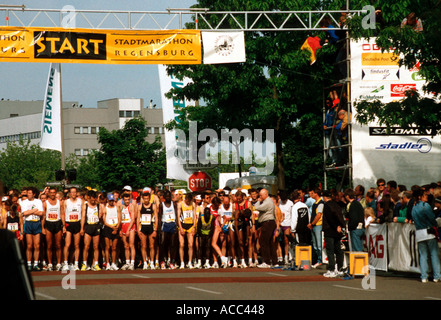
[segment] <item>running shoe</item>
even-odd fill
[[[57,264],[55,268],[56,271],[61,271],[62,269],[62,265],[61,264]]]
[[[132,270],[131,271],[135,270],[134,264],[130,264],[128,268],[128,270]]]
[[[166,265],[164,261],[162,262],[161,263],[161,270],[166,270]]]
[[[243,260],[239,266],[241,268],[247,268],[247,266],[245,262]]]
[[[32,271],[41,271],[40,267],[38,265],[34,265],[32,269]]]
[[[147,261],[144,261],[143,266],[143,270],[148,270],[148,265]]]
[[[94,271],[101,271],[101,269],[98,264],[98,263],[94,265],[92,269]]]
[[[219,265],[217,261],[215,261],[211,267],[217,269],[219,268]]]
[[[86,271],[88,268],[83,262],[81,269],[81,271]]]
[[[333,278],[337,277],[337,274],[333,271],[329,270],[324,274],[323,275],[324,277],[329,278]]]
[[[221,257],[221,261],[222,263],[221,267],[223,268],[227,268],[228,266],[228,258],[226,257]]]
[[[188,269],[194,269],[193,265],[190,263],[188,263],[187,266]]]
[[[129,266],[127,263],[125,264],[121,267],[121,270],[126,270],[130,267]]]
[[[271,268],[271,266],[267,264],[264,262],[256,266],[259,268]]]

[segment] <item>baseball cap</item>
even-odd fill
[[[4,202],[8,200],[8,197],[7,196],[3,196],[2,198],[2,202]]]
[[[132,190],[131,186],[127,185],[123,187],[123,191],[124,190],[132,191]]]
[[[142,192],[145,193],[151,193],[151,188],[147,187],[145,187]]]
[[[107,195],[107,199],[110,201],[114,201],[115,199],[114,195],[112,194],[114,193],[110,193]]]
[[[195,199],[198,200],[202,200],[202,199],[201,195],[196,195]]]

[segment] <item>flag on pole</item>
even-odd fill
[[[207,32],[202,32],[202,36],[204,55],[203,64],[235,63],[246,62],[244,31],[236,32]]]
[[[320,42],[320,38],[316,36],[317,37],[308,37],[301,47],[301,50],[306,50],[310,51],[311,55],[310,57],[311,63],[311,65],[315,63],[316,61],[316,54],[317,50],[321,48]]]
[[[51,63],[48,78],[44,101],[42,119],[41,136],[40,147],[42,148],[56,150],[62,152],[62,136],[61,129],[62,131],[61,118],[61,72],[59,63]]]
[[[186,154],[187,146],[187,142],[186,137],[182,133],[179,137],[177,130],[172,130],[164,129],[165,141],[167,168],[166,178],[187,181],[192,173],[183,168],[187,158]],[[189,82],[188,78],[181,80],[177,79],[172,76],[167,74],[166,65],[158,65],[160,88],[162,98],[163,122],[165,124],[172,120],[176,119],[179,115],[179,109],[184,108],[190,102],[183,100],[168,99],[165,94],[173,88],[180,88],[184,86]]]

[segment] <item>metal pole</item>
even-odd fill
[[[63,108],[62,89],[62,84],[61,67],[61,63],[60,65],[60,114],[61,140],[61,170],[65,170],[65,157],[64,138],[64,133],[63,114]]]

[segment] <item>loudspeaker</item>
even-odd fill
[[[68,170],[67,171],[67,180],[68,178],[69,182],[71,182],[76,180],[76,176],[77,172],[76,169],[70,169]]]
[[[26,268],[26,263],[23,257],[23,252],[14,233],[5,229],[0,229],[0,275],[2,287],[10,298],[21,300],[35,300],[34,290],[31,277]]]
[[[61,181],[65,179],[65,171],[63,170],[56,170],[55,173],[55,180],[57,181]]]

